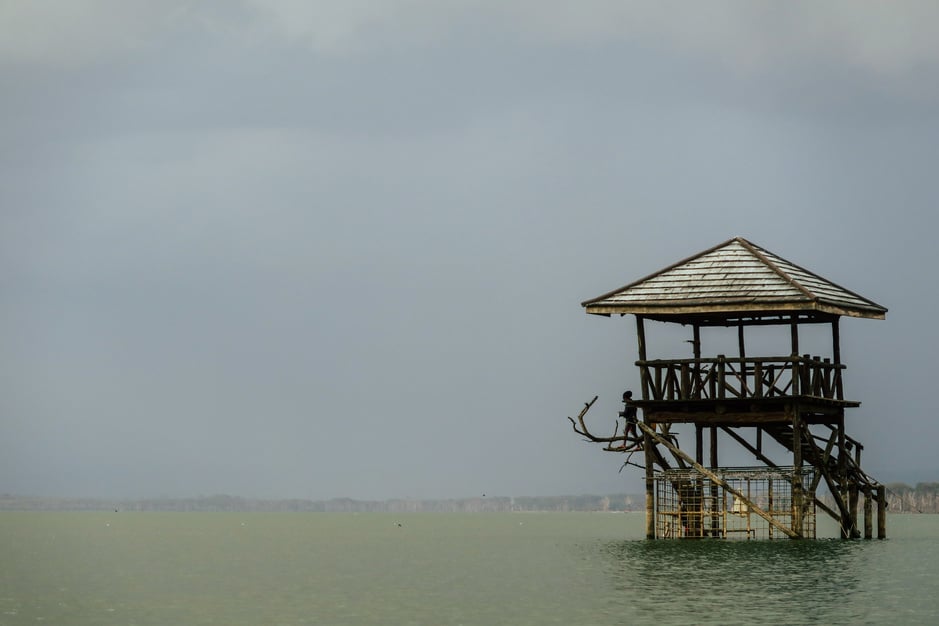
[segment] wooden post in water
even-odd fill
[[[793,409],[792,426],[793,470],[791,487],[792,491],[792,530],[798,538],[803,538],[803,507],[804,509],[802,478],[802,439],[801,434],[802,424],[801,415],[798,405]]]
[[[877,499],[878,535],[878,539],[886,539],[886,489],[884,485],[879,485],[877,489]]]
[[[864,539],[872,539],[872,524],[873,520],[872,501],[872,492],[867,488],[864,493]]]
[[[654,473],[653,458],[650,447],[654,445],[648,434],[644,434],[643,439],[646,478],[645,482],[646,496],[646,539],[656,539],[655,511],[654,508],[655,497],[653,471]]]
[[[710,496],[712,507],[711,522],[712,536],[716,537],[720,535],[719,526],[720,528],[720,516],[716,504],[718,500],[719,491],[717,483],[712,482],[710,489]],[[710,465],[713,470],[719,468],[718,456],[717,427],[713,426],[710,429]]]
[[[654,481],[654,461],[651,452],[652,441],[648,435],[643,436],[643,445],[645,464],[646,518],[646,539],[656,539],[654,504],[655,500]],[[636,315],[638,350],[639,360],[644,363],[647,359],[643,316]],[[643,400],[648,400],[650,396],[649,391],[648,371],[647,366],[643,364],[640,368],[642,395]],[[643,421],[646,422],[648,418],[643,414]]]
[[[851,519],[851,534],[852,538],[856,538],[859,536],[857,520],[859,493],[857,482],[853,482],[849,487],[849,493],[848,506]]]

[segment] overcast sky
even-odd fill
[[[640,491],[640,470],[617,472],[623,459],[578,439],[565,418],[599,393],[590,423],[600,432],[612,426],[622,389],[638,386],[634,320],[587,317],[579,303],[738,235],[890,308],[886,321],[844,319],[842,333],[846,394],[864,403],[848,419],[849,433],[865,443],[864,468],[880,480],[937,480],[935,395],[939,177],[939,5],[933,2],[624,2],[617,0],[433,0],[53,1],[1,0],[0,19],[0,493],[118,497],[226,493],[260,497],[365,498],[530,495]]]

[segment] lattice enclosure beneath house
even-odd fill
[[[656,473],[655,532],[657,538],[695,538],[710,537],[730,539],[762,539],[787,538],[786,533],[760,514],[759,510],[786,529],[794,530],[794,506],[792,494],[793,467],[763,468],[722,468],[710,470],[727,484],[723,485],[693,469],[674,469]],[[814,494],[810,491],[814,482],[814,468],[804,465],[801,469],[803,490],[802,537],[814,538],[816,534]]]

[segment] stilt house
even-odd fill
[[[843,537],[860,537],[858,503],[863,496],[863,537],[873,537],[873,506],[877,506],[877,537],[885,537],[885,488],[860,469],[862,445],[846,433],[846,412],[861,403],[845,398],[839,327],[841,316],[884,320],[887,309],[738,236],[642,279],[582,303],[588,314],[607,316],[633,314],[636,321],[641,398],[633,402],[641,411],[641,444],[631,448],[644,456],[646,499],[646,534],[648,538],[708,537],[735,538],[815,538],[817,509],[836,519]],[[655,359],[646,341],[646,321],[680,325],[690,330],[689,359]],[[768,355],[747,354],[746,331],[769,325],[788,327],[785,342]],[[807,324],[830,327],[830,357],[800,353],[800,332]],[[702,354],[702,337],[714,327],[736,328],[737,354]],[[718,432],[727,434],[720,439],[740,446],[763,465],[758,467],[724,467],[719,464]],[[682,450],[674,433],[682,426],[694,429],[694,451]],[[773,440],[775,460],[769,459],[766,442]],[[828,493],[821,497],[823,481]]]

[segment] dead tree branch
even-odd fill
[[[634,442],[627,437],[626,433],[620,434],[618,429],[619,424],[615,422],[613,435],[609,437],[603,437],[595,435],[590,432],[585,422],[584,417],[589,410],[599,397],[595,396],[590,402],[587,402],[576,418],[566,417],[571,423],[574,431],[589,441],[599,443],[605,443],[609,444],[603,449],[609,451],[628,451],[632,447],[626,445]],[[619,446],[613,446],[614,443],[619,443]]]

